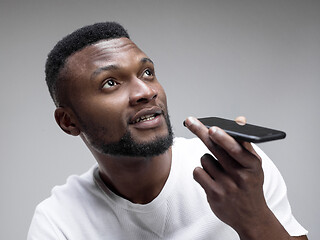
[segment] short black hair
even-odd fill
[[[119,23],[113,22],[101,22],[86,26],[76,30],[70,34],[66,36],[55,45],[48,55],[45,67],[46,82],[51,96],[56,106],[59,106],[59,98],[60,92],[58,81],[60,81],[60,73],[63,68],[68,57],[74,53],[80,50],[101,40],[113,39],[118,38],[125,37],[130,39],[128,32],[119,24]]]

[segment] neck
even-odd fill
[[[134,203],[146,204],[150,202],[158,196],[165,184],[170,172],[172,156],[172,149],[170,148],[163,154],[155,157],[147,158],[120,157],[103,155],[95,153],[95,157],[99,165],[99,170],[101,178],[108,187],[111,190],[116,194]]]

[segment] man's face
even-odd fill
[[[118,38],[120,39],[104,40],[80,50],[68,58],[66,65],[66,75],[68,79],[67,92],[69,105],[76,116],[81,133],[88,143],[101,153],[116,155],[139,156],[151,156],[161,154],[172,145],[172,133],[167,110],[167,105],[165,92],[157,80],[155,74],[153,62],[130,40],[126,38]]]

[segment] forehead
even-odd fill
[[[67,65],[69,70],[76,68],[78,73],[83,71],[87,71],[91,68],[100,67],[107,64],[115,64],[119,65],[124,64],[130,60],[139,59],[143,56],[146,56],[130,39],[126,38],[117,38],[119,39],[103,40],[98,42],[92,45],[90,45],[79,51],[70,56],[67,61]]]

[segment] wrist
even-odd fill
[[[246,224],[246,227],[244,227],[237,229],[236,230],[241,240],[289,240],[290,236],[275,216],[269,208],[268,209],[263,215],[262,215],[254,220],[249,224]]]

